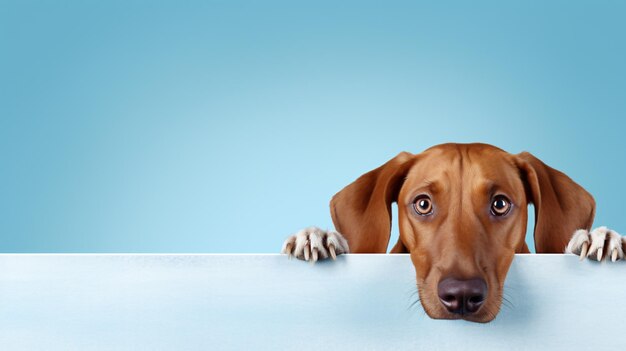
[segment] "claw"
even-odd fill
[[[333,260],[336,260],[336,255],[335,248],[334,244],[330,243],[328,246],[329,253]]]
[[[313,248],[312,251],[312,261],[310,262],[315,263],[318,259],[318,250],[317,248]]]
[[[310,242],[309,244],[308,240],[304,248],[304,256],[306,261],[309,261],[310,257]]]
[[[611,256],[611,260],[612,262],[616,262],[618,254],[617,248],[613,248]]]
[[[603,248],[599,248],[597,252],[597,260],[600,261],[601,261],[603,252]]]
[[[286,246],[285,250],[287,254],[289,259],[293,258],[292,257],[292,251],[293,245],[292,243],[288,243]]]
[[[585,242],[583,242],[580,255],[580,260],[582,261],[587,255],[589,244],[586,240]]]

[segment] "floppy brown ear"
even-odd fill
[[[389,242],[391,227],[391,204],[397,200],[398,194],[408,172],[414,161],[414,155],[403,151],[383,165],[363,175],[335,195],[330,202],[331,214],[335,228],[347,238],[351,253],[385,253]]]
[[[529,201],[535,206],[535,227],[534,234],[536,253],[563,253],[568,242],[576,229],[590,229],[595,215],[595,201],[589,193],[565,174],[548,166],[527,151],[517,155],[518,165],[522,173],[522,177],[526,185]]]

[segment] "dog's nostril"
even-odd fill
[[[479,310],[487,296],[487,286],[484,279],[478,278],[466,280],[461,280],[453,278],[447,278],[440,281],[438,285],[438,296],[441,302],[449,312],[457,314],[472,314]]]
[[[481,296],[474,296],[470,297],[468,301],[472,303],[479,303],[483,301],[483,297]]]

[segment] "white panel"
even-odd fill
[[[414,272],[408,255],[345,255],[336,261],[313,265],[278,255],[0,255],[0,348],[4,350],[205,350],[236,349],[240,350],[321,349],[332,347],[343,349],[447,349],[451,350],[576,349],[604,349],[620,347],[626,309],[623,305],[626,295],[626,263],[579,262],[576,257],[563,255],[517,255],[506,280],[506,295],[513,305],[503,308],[495,322],[486,324],[428,319],[419,304],[409,307],[415,299]]]

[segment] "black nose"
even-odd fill
[[[488,287],[483,278],[478,278],[466,280],[460,280],[453,278],[447,278],[440,281],[438,285],[438,296],[441,302],[449,312],[457,314],[473,314],[479,310],[487,296]]]

